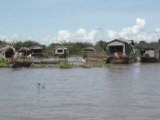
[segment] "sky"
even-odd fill
[[[144,40],[149,41],[153,41],[157,40],[160,35],[160,15],[159,13],[160,9],[159,5],[160,1],[156,0],[0,0],[0,39],[8,41],[29,40],[34,40],[43,44],[49,44],[55,42],[69,42],[67,41],[76,42],[90,42],[94,43],[100,40],[108,41],[117,38],[133,39],[137,41]]]

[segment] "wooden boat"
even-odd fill
[[[114,57],[116,56],[111,56],[107,57],[106,63],[120,64],[125,64],[130,63],[130,58],[127,56],[126,56],[120,55],[122,56]]]
[[[14,60],[16,61],[13,61],[12,68],[17,68],[26,67],[30,67],[32,63],[31,61],[18,60]]]
[[[154,57],[153,57],[140,57],[141,60],[139,61],[146,63],[152,63],[160,61],[156,58]]]

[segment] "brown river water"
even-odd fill
[[[70,69],[48,68],[44,68],[38,69],[34,68],[24,69],[0,69],[0,120],[160,120],[160,64],[146,64],[134,63],[136,64],[124,65],[115,65],[103,68],[76,68]]]

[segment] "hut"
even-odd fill
[[[82,55],[84,60],[89,63],[94,63],[98,62],[99,63],[103,63],[106,59],[106,52],[104,51],[96,51],[94,47],[86,47],[88,48],[83,48],[82,51]]]
[[[40,46],[34,46],[30,48],[31,50],[31,52],[32,56],[37,57],[42,57],[43,56],[42,51],[43,53],[43,48]]]
[[[106,63],[128,63],[132,62],[136,60],[135,55],[134,46],[133,48],[134,44],[133,40],[117,39],[115,39],[107,43],[107,58]]]
[[[158,45],[154,44],[153,44],[143,43],[145,44],[141,44],[140,47],[140,60],[141,62],[145,62],[149,63],[158,62],[159,60],[159,56],[160,58],[159,53],[160,53]]]
[[[6,46],[1,48],[0,49],[0,57],[5,58],[12,58],[13,57],[15,52],[15,48],[11,46]]]
[[[26,47],[23,47],[19,49],[18,52],[24,56],[27,56],[31,54],[31,49]]]
[[[87,59],[88,56],[92,54],[95,54],[96,51],[94,47],[87,47],[82,49],[82,53],[83,59]]]
[[[69,55],[69,51],[67,47],[60,47],[53,49],[53,55],[61,58],[67,58]]]

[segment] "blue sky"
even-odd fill
[[[0,0],[0,14],[1,18],[0,23],[0,36],[5,36],[12,39],[12,36],[16,36],[17,38],[30,36],[28,38],[35,39],[42,39],[42,35],[45,40],[41,41],[43,42],[47,41],[50,37],[50,41],[56,41],[58,35],[65,35],[69,37],[64,37],[64,39],[70,39],[71,35],[75,39],[76,34],[80,29],[86,36],[98,28],[103,29],[104,36],[108,37],[107,36],[107,31],[111,30],[117,33],[121,32],[125,28],[131,27],[135,25],[137,17],[145,20],[145,24],[142,29],[147,33],[152,32],[160,28],[160,17],[159,13],[160,9],[159,5],[160,1],[156,0]],[[45,38],[44,36],[49,36],[49,38]],[[64,34],[68,32],[69,35]]]

